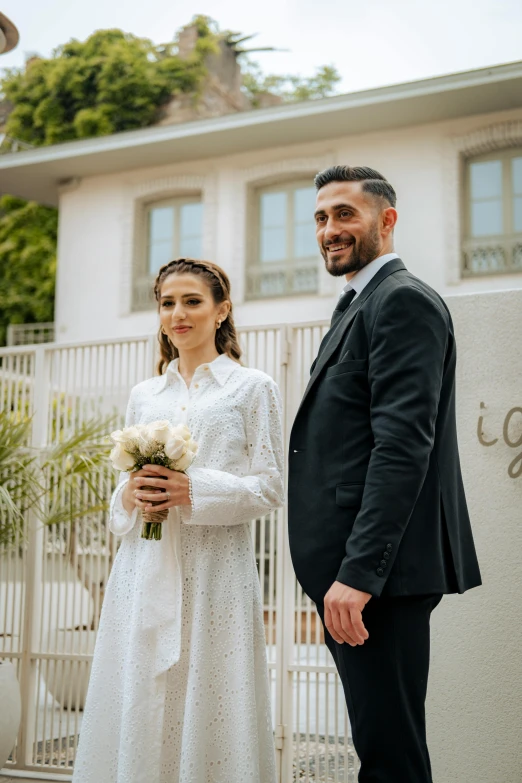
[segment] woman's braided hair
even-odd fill
[[[212,262],[183,258],[179,258],[171,261],[160,268],[154,284],[154,294],[159,307],[161,292],[161,287],[165,279],[172,274],[193,274],[202,277],[206,282],[212,294],[215,303],[219,304],[224,301],[230,301],[230,312],[216,332],[215,343],[218,354],[225,354],[239,362],[242,354],[233,318],[229,279],[225,271]],[[168,364],[179,356],[179,352],[166,335],[159,329],[158,336],[160,348],[160,358],[157,369],[160,375],[164,373]]]

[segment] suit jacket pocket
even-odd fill
[[[332,366],[326,370],[325,377],[330,377],[350,372],[359,372],[367,370],[368,362],[364,359],[354,359],[352,360],[348,360]]]
[[[361,504],[365,485],[364,483],[346,483],[336,485],[336,504],[341,507],[350,508],[359,508]]]

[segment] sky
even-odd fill
[[[522,59],[522,0],[356,0],[261,0],[200,0],[183,3],[161,0],[148,0],[143,3],[120,0],[1,0],[0,8],[18,27],[21,39],[16,50],[0,56],[0,68],[22,66],[28,53],[49,56],[55,47],[73,38],[84,41],[94,30],[116,27],[159,43],[171,40],[178,29],[199,13],[211,16],[224,29],[258,34],[252,45],[273,46],[284,51],[261,53],[254,55],[265,72],[310,76],[322,65],[335,65],[343,78],[337,91],[348,92],[488,66]]]

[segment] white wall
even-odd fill
[[[458,423],[461,458],[473,528],[484,585],[461,596],[445,597],[433,616],[432,662],[428,706],[428,728],[435,783],[520,783],[522,776],[522,350],[522,294],[521,290],[498,294],[448,297],[455,324],[458,348]],[[520,444],[511,448],[503,439],[503,428],[506,416],[515,407],[508,433],[509,441]],[[498,440],[493,446],[480,445],[476,424],[483,415],[483,439],[487,442]],[[508,467],[519,455],[521,460],[514,466],[519,478],[509,478]]]
[[[522,110],[518,110],[411,128],[353,136],[348,134],[324,142],[269,150],[194,163],[151,169],[137,169],[129,173],[84,179],[77,189],[61,193],[56,317],[57,337],[60,342],[140,334],[155,331],[155,313],[130,313],[134,207],[137,198],[196,186],[204,191],[206,217],[205,255],[223,266],[231,275],[237,323],[247,325],[328,318],[343,281],[333,280],[321,271],[321,295],[248,302],[243,301],[247,224],[247,194],[249,183],[279,179],[311,178],[320,169],[334,163],[368,164],[378,169],[392,182],[398,194],[399,222],[396,234],[396,247],[409,269],[444,294],[507,289],[521,285],[521,275],[496,276],[472,280],[460,280],[458,265],[459,251],[459,145],[483,134],[482,144],[488,144],[497,127],[522,129]]]

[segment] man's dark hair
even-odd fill
[[[363,183],[362,188],[364,192],[369,193],[378,198],[385,199],[392,207],[396,207],[396,194],[392,186],[380,173],[373,169],[368,167],[353,167],[342,165],[336,165],[328,168],[316,175],[314,181],[317,190],[332,182],[348,182],[359,181]]]

